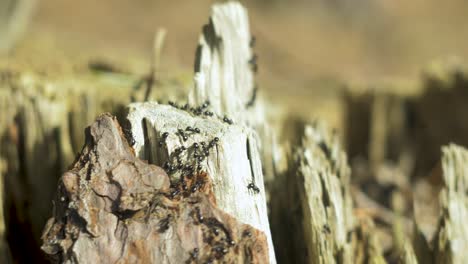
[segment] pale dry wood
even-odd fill
[[[435,263],[464,263],[468,258],[468,225],[465,223],[468,218],[468,152],[465,148],[452,144],[442,148],[443,155],[442,160],[444,186],[440,194],[441,212],[438,229],[433,243]]]
[[[254,44],[255,40],[250,31],[247,9],[235,1],[222,4],[213,5],[209,23],[203,27],[203,31],[200,37],[196,54],[194,86],[189,93],[188,102],[193,105],[200,105],[207,101],[211,102],[213,111],[220,116],[226,115],[237,123],[247,124],[255,129],[260,137],[259,146],[265,174],[266,181],[273,181],[276,171],[274,163],[275,153],[279,151],[278,141],[276,135],[269,122],[269,118],[266,112],[267,106],[260,92],[255,80],[255,74],[258,67],[257,56],[254,52]]]
[[[242,120],[245,114],[246,106],[251,98],[254,88],[254,74],[249,67],[249,62],[253,55],[250,45],[251,38],[248,18],[246,9],[240,4],[236,2],[229,2],[225,4],[218,4],[213,6],[209,23],[204,26],[197,50],[195,65],[195,86],[189,95],[189,103],[193,105],[200,105],[209,99],[212,103],[213,111],[219,115],[227,115],[232,117],[237,120]]]
[[[248,23],[247,12],[243,6],[235,2],[213,5],[210,21],[203,29],[196,55],[195,70],[195,85],[188,95],[188,107],[198,107],[208,101],[210,105],[208,110],[214,112],[214,117],[210,118],[196,116],[172,107],[148,103],[130,105],[129,117],[135,142],[134,146],[139,156],[161,165],[175,148],[183,145],[187,147],[196,142],[208,142],[216,137],[220,138],[218,146],[213,154],[207,158],[206,169],[214,183],[214,193],[220,208],[233,215],[240,221],[250,224],[266,233],[269,244],[270,263],[276,263],[267,214],[264,181],[260,151],[267,152],[261,147],[263,139],[271,141],[262,108],[258,100],[248,105],[255,93],[254,74],[249,61],[253,56],[250,44],[251,39]],[[166,149],[158,146],[164,132],[175,135],[178,129],[184,130],[187,126],[198,127],[202,133],[189,138],[187,142],[180,141],[180,137],[169,136]],[[225,116],[233,121],[234,126],[222,121]],[[248,189],[249,183],[260,189],[258,194],[252,188]],[[255,130],[261,133],[259,137]]]
[[[376,233],[376,228],[373,222],[370,218],[361,219],[353,235],[354,252],[353,261],[350,263],[361,263],[382,264],[386,263],[386,262],[382,254],[382,250]]]
[[[403,249],[400,256],[399,263],[404,264],[417,264],[418,262],[416,256],[410,243],[406,241],[404,244]]]
[[[279,253],[279,261],[287,263],[353,263],[354,257],[354,248],[350,234],[354,229],[354,218],[352,212],[352,204],[350,190],[350,170],[346,159],[346,155],[339,144],[337,135],[331,134],[322,123],[317,123],[313,125],[305,125],[296,137],[300,140],[299,144],[293,148],[293,155],[289,164],[288,173],[275,182],[274,196],[271,201],[272,207],[273,226],[275,233],[275,245]]]
[[[190,150],[195,142],[201,146],[201,142],[206,142],[207,146],[215,137],[220,138],[217,146],[212,149],[209,156],[201,164],[213,181],[213,190],[219,207],[243,223],[249,224],[265,232],[268,239],[271,263],[274,263],[274,256],[266,207],[265,192],[263,185],[263,177],[256,133],[253,129],[243,126],[226,124],[217,117],[206,118],[193,115],[188,112],[166,105],[159,105],[155,103],[140,103],[130,105],[128,119],[131,125],[133,138],[135,142],[134,148],[138,156],[155,164],[162,166],[174,150],[182,146],[189,150],[182,157],[184,162],[190,161],[193,154]],[[179,128],[184,131],[188,126],[199,128],[201,132],[190,136],[185,142],[178,133]],[[259,189],[259,194],[248,188],[249,183],[254,183]],[[163,146],[158,145],[163,139],[162,133],[170,133]]]
[[[346,235],[353,229],[352,203],[350,193],[350,171],[346,159],[346,154],[342,151],[336,136],[332,136],[322,127],[306,126],[304,133],[302,147],[295,153],[298,164],[297,182],[304,185],[299,186],[300,203],[304,213],[302,221],[306,239],[305,243],[308,254],[308,263],[333,263],[341,259],[347,262],[352,262],[351,244]],[[328,226],[330,234],[326,231]]]

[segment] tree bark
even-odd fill
[[[206,173],[198,172],[187,176],[184,187],[174,184],[162,169],[138,159],[126,139],[116,119],[109,115],[102,115],[86,131],[86,143],[80,156],[71,169],[62,176],[54,204],[54,216],[48,222],[43,235],[44,244],[42,248],[54,261],[63,263],[107,263],[203,263],[217,260],[229,263],[264,263],[268,261],[268,245],[264,233],[248,225],[243,224],[217,207],[217,203],[212,191],[212,182]]]

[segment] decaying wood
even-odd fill
[[[202,149],[202,142],[208,146],[216,137],[219,141],[204,160],[190,164],[205,171],[212,177],[214,194],[219,207],[240,221],[262,230],[268,238],[270,263],[275,263],[275,257],[267,213],[265,192],[260,151],[260,140],[265,137],[258,137],[255,130],[265,119],[257,102],[249,103],[255,91],[252,70],[249,62],[252,58],[248,22],[246,10],[237,2],[213,6],[210,23],[204,27],[197,52],[195,66],[195,85],[188,96],[187,105],[176,103],[175,107],[153,103],[134,104],[129,107],[128,119],[138,156],[160,166],[167,162],[177,167],[176,160],[172,159],[177,148],[183,147],[188,150],[182,156],[182,163],[190,162],[197,150],[193,147],[195,143]],[[200,129],[200,133],[192,133],[187,127]],[[168,137],[164,139],[163,133],[169,133]],[[187,139],[183,140],[185,134]],[[165,142],[162,146],[161,141]]]
[[[468,227],[467,223],[468,215],[468,152],[465,148],[454,145],[450,145],[442,149],[443,153],[442,159],[444,186],[440,194],[441,212],[438,229],[433,243],[435,263],[464,263],[468,258]]]
[[[383,258],[379,242],[376,234],[375,233],[375,227],[373,222],[369,218],[365,218],[360,221],[354,233],[356,241],[355,240],[353,261],[348,263],[362,263],[382,264],[386,263],[384,258]],[[342,263],[347,263],[348,259]]]
[[[51,201],[55,194],[57,180],[71,163],[83,144],[82,130],[99,114],[107,110],[116,113],[130,102],[129,98],[132,91],[132,84],[138,79],[128,75],[128,81],[117,82],[113,80],[109,82],[108,76],[102,77],[96,76],[91,70],[80,70],[64,73],[60,76],[25,70],[20,72],[12,63],[11,67],[1,64],[0,73],[0,156],[7,164],[2,175],[5,186],[5,220],[8,234],[11,250],[26,263],[41,257],[39,247],[40,235],[47,219],[51,213]],[[18,254],[26,249],[31,254]]]
[[[397,187],[399,192],[381,193],[389,198],[388,207],[373,202],[374,197],[357,194],[354,215],[350,191],[350,174],[345,155],[335,135],[318,124],[288,127],[296,120],[294,116],[277,116],[278,107],[271,108],[262,100],[255,82],[256,62],[246,9],[237,3],[214,5],[210,21],[203,29],[196,55],[194,85],[188,88],[178,84],[170,85],[158,77],[159,51],[149,77],[127,74],[104,65],[90,63],[88,70],[65,70],[57,72],[18,70],[0,65],[0,175],[5,186],[4,217],[0,208],[0,255],[6,249],[1,243],[6,236],[23,263],[38,258],[37,245],[25,243],[31,236],[37,239],[47,217],[57,180],[83,145],[82,129],[100,113],[107,111],[120,114],[129,102],[173,99],[178,102],[173,106],[151,103],[136,103],[128,107],[128,127],[124,128],[125,140],[115,119],[107,115],[101,116],[88,131],[84,149],[69,171],[60,180],[53,215],[45,228],[43,249],[52,259],[61,262],[154,262],[205,262],[212,259],[229,262],[275,263],[276,255],[281,263],[384,263],[382,248],[388,260],[399,256],[399,263],[417,263],[428,263],[434,257],[437,263],[459,263],[464,260],[468,234],[462,222],[467,217],[465,150],[452,146],[444,150],[444,189],[441,195],[442,209],[438,228],[431,248],[416,223],[412,246],[408,241],[407,229],[413,225],[401,215],[409,213],[410,207],[394,208],[392,197],[403,196],[400,177],[391,169],[389,189]],[[439,157],[439,146],[451,140],[465,144],[467,131],[461,110],[466,109],[466,76],[457,68],[441,80],[433,75],[426,76],[421,94],[400,94],[392,89],[382,89],[347,98],[346,137],[350,156],[368,159],[367,179],[380,180],[383,162],[394,161],[402,176],[413,174],[412,160],[402,165],[403,155],[416,156],[416,170],[425,175]],[[380,248],[376,228],[369,215],[390,231],[390,243]],[[281,147],[274,136],[289,128],[292,132]],[[278,164],[278,155],[286,159],[289,153],[289,165]],[[266,207],[269,194],[270,214],[269,218]],[[10,224],[5,234],[2,223]]]
[[[278,252],[278,257],[281,262],[288,263],[334,263],[339,262],[352,263],[354,258],[353,248],[350,235],[354,228],[354,219],[352,213],[352,203],[350,193],[350,172],[346,157],[339,144],[336,135],[331,135],[321,124],[307,125],[300,136],[301,144],[293,152],[293,156],[289,166],[289,173],[275,183],[276,189],[272,192],[276,194],[272,199],[272,218],[275,235],[275,245]]]
[[[200,37],[196,54],[194,84],[188,95],[188,102],[192,105],[201,105],[207,101],[211,102],[213,112],[221,116],[225,115],[239,123],[246,124],[254,128],[260,136],[259,146],[266,180],[270,182],[274,177],[275,171],[273,161],[273,154],[278,144],[273,130],[267,121],[266,106],[255,80],[255,75],[258,69],[257,55],[253,51],[255,39],[250,32],[249,21],[247,11],[242,5],[236,2],[227,3],[213,6],[209,23],[203,27],[203,31]]]
[[[417,264],[418,262],[416,256],[410,243],[408,242],[406,242],[403,247],[403,249],[400,256],[399,263],[404,264]]]
[[[176,197],[172,195],[176,187],[171,186],[169,176],[160,168],[149,164],[137,158],[127,141],[116,119],[109,115],[102,115],[87,129],[85,145],[81,154],[70,171],[66,172],[61,178],[57,195],[54,204],[54,217],[49,220],[43,236],[44,243],[43,250],[56,261],[63,263],[87,263],[91,260],[96,263],[203,263],[216,260],[231,263],[266,263],[268,259],[268,245],[264,233],[248,225],[241,223],[217,207],[211,188],[210,178],[203,173],[191,175],[187,183],[188,190],[179,189],[181,196]],[[199,186],[194,192],[192,186]]]
[[[242,120],[247,118],[246,111],[247,106],[253,95],[255,87],[254,78],[254,73],[251,69],[249,63],[256,66],[256,62],[252,61],[253,55],[250,45],[251,41],[249,22],[246,9],[238,3],[234,2],[224,4],[214,5],[209,23],[203,27],[203,32],[200,38],[196,54],[195,69],[195,87],[191,91],[189,95],[189,103],[192,105],[202,105],[207,99],[211,102],[213,111],[219,115],[227,115],[237,120]]]
[[[268,238],[269,245],[272,245],[266,207],[265,194],[261,164],[255,133],[252,129],[244,126],[230,125],[215,117],[200,117],[168,105],[159,105],[155,103],[139,103],[130,106],[128,118],[131,124],[135,150],[138,156],[160,166],[167,162],[174,166],[178,166],[179,162],[185,165],[190,165],[194,167],[202,166],[201,170],[206,171],[213,181],[213,190],[219,207],[240,221],[251,225],[265,232]],[[205,155],[203,151],[197,152],[202,146],[202,141],[207,147],[218,137],[218,143],[208,151],[208,156],[199,163],[193,154],[198,153]],[[172,157],[182,145],[186,150],[180,156],[180,161]],[[201,133],[193,133],[186,130],[187,127],[198,128]],[[179,168],[173,177],[180,177],[182,172]],[[187,140],[184,141],[182,134],[187,134]],[[258,190],[248,187],[252,183]],[[165,140],[163,133],[169,133]],[[160,142],[165,142],[161,147]],[[199,148],[194,148],[196,143]]]

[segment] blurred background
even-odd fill
[[[460,0],[251,0],[242,2],[248,9],[252,33],[256,38],[255,52],[259,55],[257,80],[261,95],[275,106],[286,108],[297,116],[306,119],[319,118],[324,120],[342,136],[351,165],[353,181],[360,190],[383,207],[378,210],[400,210],[407,218],[416,211],[411,208],[390,205],[388,193],[398,190],[409,205],[421,193],[420,204],[433,202],[441,184],[440,167],[440,146],[453,142],[468,146],[468,126],[464,124],[464,113],[468,112],[468,80],[464,64],[468,55],[468,1]],[[67,89],[71,87],[110,87],[135,85],[149,70],[152,62],[155,33],[163,27],[167,32],[158,74],[169,79],[176,77],[175,85],[182,86],[191,82],[196,47],[201,28],[208,20],[211,4],[221,1],[189,0],[0,0],[0,100],[3,87],[18,88],[13,80],[17,73],[34,72],[34,77],[23,78],[20,87],[33,83],[50,103],[60,101],[60,93],[50,95],[51,87]],[[41,173],[55,172],[44,201],[21,196],[42,181],[26,181],[17,191],[8,179],[31,174],[23,166],[28,159],[7,148],[12,141],[21,148],[22,138],[28,138],[27,127],[21,126],[22,114],[7,114],[8,99],[0,101],[0,140],[0,174],[3,154],[6,179],[6,226],[0,227],[0,235],[5,231],[12,252],[22,263],[33,260],[40,255],[37,245],[41,228],[50,212],[50,200],[55,190],[55,182],[73,157],[48,157],[42,147],[50,145],[47,140],[60,141],[59,132],[52,129],[51,136],[46,133],[35,142],[40,148],[31,159],[33,164],[45,157],[52,160]],[[65,106],[71,111],[66,113],[74,153],[78,152],[82,143],[82,129],[95,118],[97,112],[116,110],[106,101],[82,117],[83,105],[88,100],[70,96],[78,105]],[[90,61],[98,61],[111,68],[103,71],[124,73],[125,77],[113,75],[111,80],[81,78]],[[35,228],[29,227],[31,217],[24,212],[37,207],[33,202],[40,203],[44,210],[37,213],[42,217]],[[424,214],[428,214],[427,223],[420,223],[431,233],[437,219],[437,209],[423,208]],[[27,248],[35,250],[29,257],[18,253],[27,239],[17,237],[30,235],[31,229],[35,230],[34,239]],[[392,243],[385,240],[389,235],[383,234],[383,249],[391,255]],[[121,95],[126,98],[119,101],[120,106],[128,103],[127,93]],[[42,85],[44,80],[54,80],[52,86]],[[416,181],[421,178],[430,183],[429,187]],[[12,166],[11,155],[19,160]]]
[[[421,73],[421,69],[433,60],[454,56],[463,58],[468,55],[467,19],[468,2],[461,0],[439,1],[431,0],[269,0],[240,1],[249,9],[252,33],[258,38],[256,49],[260,59],[259,81],[268,91],[292,95],[291,89],[300,94],[307,93],[318,86],[313,83],[319,80],[333,81],[342,80],[369,83],[385,79],[409,80],[415,78]],[[8,6],[35,5],[30,11],[30,22],[18,45],[44,45],[43,41],[52,42],[55,48],[71,54],[88,53],[111,56],[121,61],[129,58],[149,63],[153,38],[157,28],[164,27],[168,32],[164,53],[164,66],[167,70],[176,67],[192,71],[195,48],[200,28],[206,21],[213,1],[205,0],[190,1],[170,0],[105,0],[101,1],[85,0],[78,1],[64,0],[1,0],[2,13],[8,10]]]

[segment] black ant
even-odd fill
[[[258,56],[255,54],[254,54],[249,61],[249,64],[254,65],[257,63]]]
[[[258,57],[255,53],[250,60],[248,62],[251,66],[252,71],[255,73],[257,73],[258,69],[258,65],[257,63]]]
[[[256,37],[254,36],[252,36],[249,43],[249,45],[252,49],[255,45],[256,43]]]
[[[199,250],[198,248],[194,248],[192,252],[190,254],[190,258],[193,260],[197,259],[199,254]]]
[[[228,253],[228,249],[226,248],[222,245],[218,245],[214,247],[213,248],[213,252],[214,250],[217,254],[219,258],[219,255],[224,255]]]
[[[170,220],[172,216],[171,214],[168,214],[167,217],[161,220],[158,225],[159,225],[158,232],[163,233],[168,229],[169,229]]]
[[[210,104],[210,101],[208,100],[204,102],[201,107],[203,109],[207,108]]]
[[[189,131],[195,133],[200,133],[201,132],[199,128],[193,128],[189,126],[186,128],[186,131]]]
[[[196,207],[195,209],[196,213],[196,217],[199,223],[203,223],[204,219],[204,217],[202,215],[199,207]]]
[[[235,246],[236,244],[237,243],[233,240],[229,239],[228,242],[230,246]]]
[[[182,129],[179,129],[178,132],[181,137],[182,137],[183,141],[187,141],[188,140],[188,136],[186,135]]]
[[[229,119],[226,115],[223,119],[224,122],[229,124],[230,125],[234,124],[233,123],[233,122],[230,118]]]
[[[158,145],[161,147],[165,144],[167,139],[169,135],[169,134],[168,132],[164,132],[162,135],[162,139],[163,140],[159,141]]]
[[[260,190],[253,182],[251,183],[249,183],[247,187],[250,191],[251,190],[256,194],[257,194],[261,191]]]
[[[252,94],[252,96],[248,102],[247,101],[246,108],[252,107],[255,104],[256,100],[258,87],[256,85],[253,89]]]

